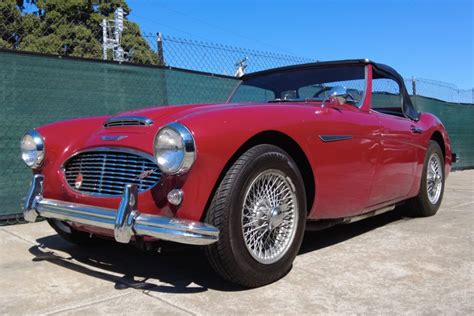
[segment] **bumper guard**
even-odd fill
[[[148,236],[179,243],[195,245],[207,245],[218,241],[219,230],[213,226],[200,222],[140,213],[137,209],[138,193],[136,185],[130,184],[126,186],[118,210],[51,199],[45,199],[42,195],[43,191],[44,175],[33,175],[31,185],[23,209],[24,219],[30,222],[35,222],[38,216],[77,223],[114,230],[115,241],[128,244],[132,236]]]

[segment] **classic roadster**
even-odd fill
[[[452,152],[447,132],[438,118],[428,113],[418,113],[413,106],[400,75],[390,67],[367,60],[346,60],[306,64],[262,71],[243,76],[226,103],[156,107],[116,115],[68,120],[43,126],[27,132],[21,140],[22,159],[34,172],[24,207],[24,219],[33,222],[41,215],[64,239],[79,244],[91,243],[98,238],[113,238],[118,242],[148,244],[161,240],[202,246],[210,264],[223,278],[246,287],[257,287],[277,280],[289,271],[300,247],[305,229],[320,229],[334,225],[348,223],[391,210],[401,205],[410,216],[430,216],[436,213],[442,200],[445,180],[456,157]]]

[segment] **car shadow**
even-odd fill
[[[91,247],[72,245],[57,235],[51,235],[37,239],[38,245],[32,247],[28,250],[34,256],[33,261],[47,261],[58,266],[96,278],[111,282],[116,290],[132,288],[148,291],[170,293],[195,293],[202,292],[212,289],[220,291],[241,291],[245,289],[220,279],[211,269],[201,248],[182,245],[176,245],[163,247],[160,252],[144,252],[131,245],[119,244],[113,241],[104,240]],[[375,229],[404,219],[398,212],[390,212],[348,225],[341,225],[315,232],[307,231],[299,254],[304,254],[337,244]]]
[[[327,229],[316,231],[309,231],[305,232],[305,235],[299,254],[303,254],[314,251],[337,244],[384,226],[398,221],[409,220],[409,218],[404,217],[402,213],[404,210],[395,210],[349,224],[345,224],[337,225]]]

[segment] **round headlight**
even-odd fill
[[[36,130],[31,130],[25,134],[22,138],[20,143],[21,151],[22,158],[26,165],[32,168],[36,168],[42,165],[45,155],[45,148],[43,139],[39,132],[35,131]]]
[[[191,167],[194,162],[196,155],[195,144],[194,139],[191,133],[184,125],[177,123],[172,123],[160,129],[155,138],[154,145],[155,160],[161,171],[167,174],[181,174],[187,172]]]

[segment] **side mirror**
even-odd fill
[[[349,96],[350,98],[350,95],[345,87],[341,86],[334,86],[336,87],[332,87],[328,92],[328,97],[323,100],[322,103],[321,107],[323,107],[325,106],[325,102],[329,100],[330,99],[339,97],[344,99],[345,102]]]

